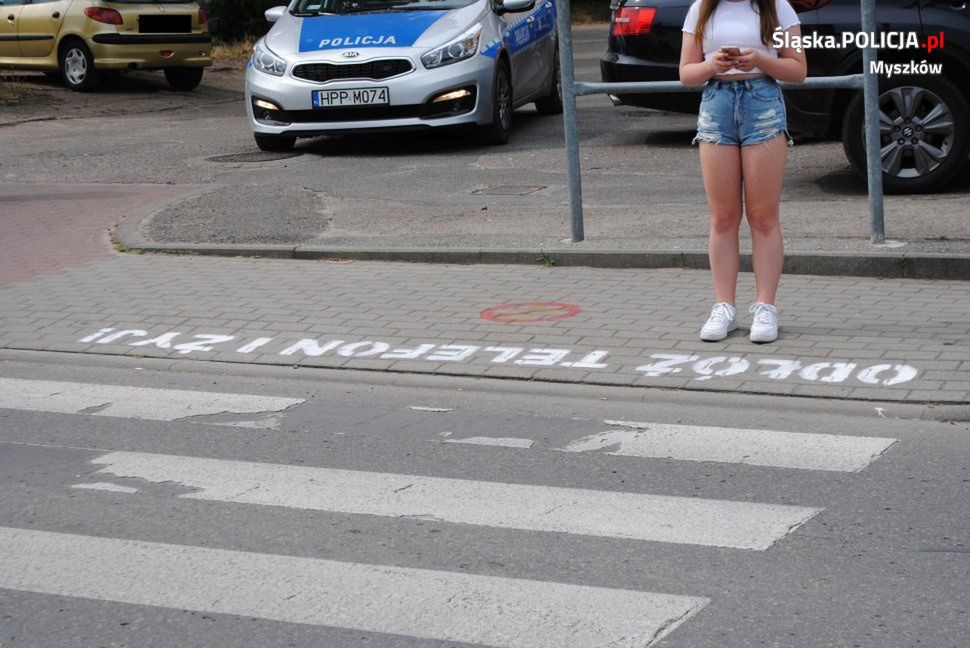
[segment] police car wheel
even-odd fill
[[[496,69],[493,81],[493,118],[491,124],[481,127],[480,134],[482,141],[491,144],[504,144],[508,141],[511,130],[512,96],[512,90],[509,69],[507,63],[501,62]]]
[[[296,142],[296,137],[288,136],[266,135],[267,134],[254,133],[254,138],[257,145],[260,150],[270,152],[285,152],[293,149]]]
[[[536,101],[535,104],[537,111],[541,114],[553,115],[562,113],[563,109],[560,72],[559,53],[557,48],[555,55],[552,75],[550,86],[550,94]]]

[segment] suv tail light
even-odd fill
[[[98,7],[88,7],[84,9],[84,14],[89,18],[97,22],[114,25],[119,25],[123,24],[123,19],[120,13],[114,9]]]
[[[657,9],[653,7],[618,7],[615,12],[613,17],[611,35],[616,36],[632,36],[648,34],[651,30]]]
[[[206,11],[200,7],[198,15],[198,23],[201,25],[205,25],[208,21],[208,17]]]

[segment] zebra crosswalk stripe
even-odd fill
[[[102,467],[96,478],[106,474],[158,483],[173,482],[196,490],[180,497],[222,502],[255,504],[376,516],[427,518],[453,523],[744,549],[764,550],[821,511],[810,507],[534,485],[264,463],[135,452],[113,452],[91,460]]]
[[[187,610],[240,615],[275,620],[511,648],[642,648],[653,644],[703,607],[709,599],[695,597],[419,569],[366,564],[0,527],[0,588]]]
[[[571,452],[581,452],[605,449],[612,455],[659,458],[694,461],[708,461],[788,468],[846,472],[855,472],[863,469],[895,442],[894,438],[807,433],[650,423],[614,422],[630,429],[615,429],[594,434],[572,442],[561,449]]]
[[[245,414],[281,411],[305,401],[301,399],[227,393],[54,381],[0,378],[0,408],[61,413],[85,413],[100,416],[125,417],[151,420],[170,421],[188,417],[223,413]]]

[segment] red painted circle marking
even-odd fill
[[[572,304],[557,302],[523,302],[502,305],[489,308],[481,312],[480,316],[485,319],[505,323],[521,323],[553,321],[571,317],[581,312],[580,308]]]

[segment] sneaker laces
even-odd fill
[[[754,315],[753,320],[754,323],[762,325],[773,325],[776,320],[776,311],[775,307],[769,304],[759,302],[754,304],[750,307],[749,312]]]
[[[715,322],[728,324],[733,320],[734,316],[732,315],[730,307],[725,303],[716,303],[712,309],[709,320]]]

